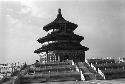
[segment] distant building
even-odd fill
[[[3,73],[11,72],[12,70],[11,65],[9,64],[0,64],[0,72]]]
[[[121,59],[124,61],[122,62],[125,62],[125,58]]]
[[[0,71],[1,75],[5,75],[10,76],[13,72],[18,71],[20,71],[21,67],[22,67],[21,64],[17,63],[11,63],[13,64],[8,63],[6,64],[0,64]]]

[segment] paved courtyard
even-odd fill
[[[26,83],[29,84],[125,84],[125,79],[117,79],[115,80],[98,80],[84,81],[78,81],[80,82],[75,81],[61,82],[55,82],[41,83]]]

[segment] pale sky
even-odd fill
[[[81,43],[81,44],[86,46],[90,49],[86,52],[86,58],[93,58],[116,57],[125,57],[125,0],[12,0],[14,1],[8,0],[0,0],[0,53],[0,63],[13,62],[25,62],[25,61],[29,64],[34,63],[39,57],[38,55],[34,53],[34,50],[40,48],[41,44],[37,42],[37,39],[46,35],[47,34],[43,29],[42,31],[43,27],[44,26],[52,21],[56,18],[58,12],[58,8],[62,8],[62,14],[65,19],[77,24],[78,24],[78,28],[75,31],[75,33],[85,37],[85,38]]]

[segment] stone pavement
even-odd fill
[[[125,80],[118,80],[120,81],[116,80],[92,80],[88,81],[73,81],[59,82],[54,82],[40,83],[24,83],[27,84],[125,84]]]
[[[8,81],[6,81],[1,84],[13,84],[13,83],[15,80],[17,76],[15,76],[11,77]]]

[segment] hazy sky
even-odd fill
[[[84,36],[85,38],[81,43],[81,44],[86,46],[90,49],[86,52],[86,58],[95,57],[125,57],[125,0],[43,0],[12,0],[14,1],[8,0],[0,0],[0,53],[0,63],[7,62],[18,62],[18,61],[23,62],[34,63],[36,59],[40,59],[38,55],[33,53],[35,49],[41,48],[41,44],[38,43],[37,40],[39,37],[43,37],[47,34],[43,29],[42,31],[43,26],[44,26],[52,21],[56,18],[57,14],[58,8],[61,8],[63,16],[65,19],[75,23],[78,24],[78,28],[75,31],[75,33]]]

